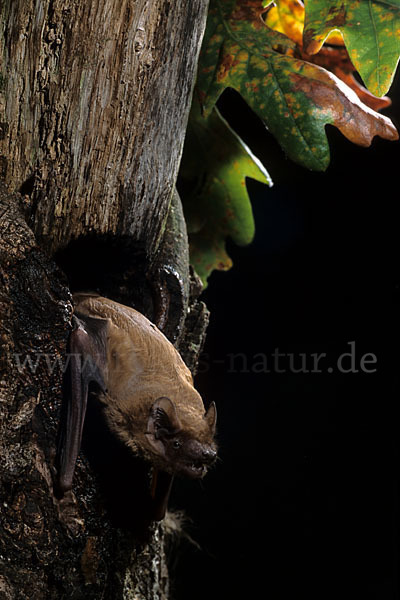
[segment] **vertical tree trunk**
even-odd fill
[[[53,495],[53,462],[60,412],[65,349],[72,309],[70,288],[93,289],[138,308],[159,323],[171,340],[180,345],[188,363],[193,369],[208,318],[204,306],[196,300],[199,290],[189,276],[186,233],[179,200],[173,192],[181,154],[197,60],[205,21],[207,0],[180,1],[164,0],[95,0],[85,3],[72,0],[4,0],[0,12],[0,175],[4,182],[0,187],[0,328],[1,350],[0,411],[0,591],[5,599],[62,598],[121,598],[160,599],[169,596],[164,549],[165,528],[149,522],[146,508],[148,467],[124,451],[104,430],[94,411],[92,425],[87,428],[86,456],[79,460],[74,491],[60,502]],[[103,455],[95,443],[99,430],[104,434]]]
[[[143,242],[149,251],[153,251],[164,225],[180,159],[199,47],[204,26],[206,1],[138,0],[97,0],[87,3],[70,0],[5,0],[2,12],[2,42],[3,50],[2,87],[3,139],[1,143],[2,163],[6,182],[13,190],[27,180],[33,186],[31,220],[35,234],[52,250],[66,245],[71,238],[91,232],[124,235]]]

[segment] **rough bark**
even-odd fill
[[[25,182],[33,187],[31,221],[35,234],[51,251],[66,245],[70,239],[89,232],[126,235],[144,244],[147,250],[153,250],[163,228],[178,169],[200,41],[204,25],[206,1],[138,0],[96,0],[92,2],[76,2],[72,0],[5,0],[2,11],[3,23],[2,41],[4,61],[2,72],[3,104],[1,154],[6,183],[13,189]]]
[[[0,441],[0,596],[9,599],[111,598],[162,599],[168,596],[163,526],[149,522],[146,510],[148,466],[125,451],[106,429],[93,403],[73,492],[59,502],[53,495],[53,465],[62,396],[63,361],[72,310],[70,289],[92,289],[137,308],[159,323],[171,340],[181,347],[185,359],[194,370],[207,321],[207,310],[197,299],[199,289],[188,269],[186,231],[178,196],[173,193],[181,153],[208,0],[179,1],[161,0],[94,0],[85,4],[74,0],[4,0],[0,10],[0,175],[8,187],[0,186],[0,334],[1,338]]]

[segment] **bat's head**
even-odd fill
[[[217,455],[214,439],[216,423],[216,410],[215,403],[211,404],[207,411],[201,417],[189,413],[178,416],[178,412],[175,403],[167,397],[161,397],[153,403],[148,420],[147,429],[145,436],[149,450],[160,468],[174,475],[181,475],[193,478],[200,478],[204,476],[211,465],[215,462]]]

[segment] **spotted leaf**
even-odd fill
[[[251,0],[212,0],[206,33],[200,58],[197,85],[205,116],[210,113],[223,89],[230,87],[236,89],[277,139],[289,157],[310,169],[323,170],[327,168],[330,159],[329,146],[324,127],[329,124],[337,126],[348,139],[360,145],[369,145],[375,135],[390,139],[398,139],[397,131],[389,119],[375,112],[360,102],[355,93],[337,77],[321,67],[292,56],[296,44],[280,32],[274,31],[263,22],[262,15],[267,9],[261,1]]]
[[[383,96],[390,88],[400,55],[400,0],[332,0],[328,3],[324,0],[305,0],[305,7],[306,11],[304,33],[304,50],[310,54],[314,54],[319,51],[326,38],[332,31],[339,30],[342,34],[352,62],[360,74],[367,88],[376,96]]]
[[[305,61],[314,63],[332,72],[356,92],[362,102],[376,111],[386,108],[392,103],[388,97],[377,97],[367,90],[354,75],[356,70],[348,55],[341,33],[337,30],[331,31],[325,40],[325,44],[316,54],[310,55],[303,49],[304,6],[300,0],[276,0],[269,8],[264,20],[269,27],[285,34],[297,44],[297,48],[292,54]]]

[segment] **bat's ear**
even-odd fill
[[[151,409],[149,420],[149,424],[154,431],[154,435],[158,439],[166,435],[172,435],[177,433],[181,430],[182,426],[177,414],[175,403],[170,399],[166,397],[161,397],[154,402]]]
[[[160,453],[165,454],[165,449],[162,439],[179,432],[183,428],[177,414],[175,403],[167,397],[161,397],[154,402],[151,408],[148,421],[147,432],[148,439],[152,446]]]
[[[216,430],[217,413],[216,408],[215,402],[212,402],[209,407],[203,418],[205,419],[210,428],[212,435],[214,435]]]

